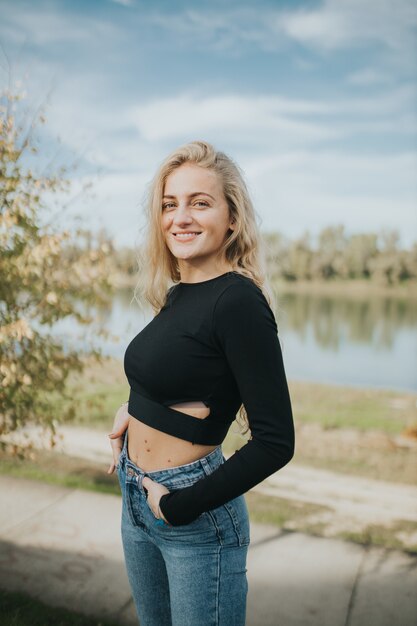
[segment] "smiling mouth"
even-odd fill
[[[179,241],[189,241],[194,239],[202,232],[194,232],[192,233],[172,233],[175,238]]]

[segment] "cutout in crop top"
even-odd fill
[[[233,271],[205,281],[194,283],[178,283],[169,289],[165,305],[151,321],[129,344],[125,353],[124,366],[130,389],[128,412],[135,418],[162,431],[194,443],[221,445],[241,404],[245,406],[251,430],[251,439],[215,471],[190,487],[174,490],[162,496],[160,502],[161,511],[172,525],[188,524],[203,513],[243,493],[287,463],[294,454],[294,429],[291,405],[274,315],[263,293],[251,279]],[[168,405],[191,400],[203,401],[211,410],[204,420],[193,417]]]

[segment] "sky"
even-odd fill
[[[25,89],[27,106],[33,110],[46,101],[46,124],[40,129],[43,158],[56,164],[76,163],[71,200],[59,216],[64,226],[76,214],[85,227],[95,230],[104,226],[117,245],[135,246],[144,220],[142,207],[145,190],[161,161],[175,148],[194,139],[204,139],[233,158],[243,170],[263,233],[276,231],[293,240],[308,232],[313,240],[324,227],[343,224],[347,235],[397,229],[401,245],[407,247],[417,240],[417,9],[415,0],[213,0],[209,3],[196,0],[0,0],[0,70],[1,88],[10,80]],[[92,193],[80,192],[88,181],[93,184]]]

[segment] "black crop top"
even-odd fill
[[[128,413],[140,421],[157,429],[193,443],[220,445],[243,402],[251,430],[251,439],[212,473],[188,487],[171,491],[160,498],[160,508],[167,521],[175,526],[190,523],[201,514],[242,494],[288,463],[294,454],[294,428],[291,404],[275,318],[263,293],[252,280],[235,272],[228,272],[215,278],[195,283],[178,283],[169,289],[165,305],[151,321],[129,344],[125,352],[124,366],[130,389]],[[201,401],[210,408],[210,415],[202,420],[167,406],[190,400]]]

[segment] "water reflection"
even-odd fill
[[[399,389],[417,390],[417,301],[381,296],[370,296],[366,298],[305,294],[286,293],[281,291],[277,308],[277,323],[284,348],[286,369],[289,377],[321,382],[371,386]]]
[[[292,293],[280,290],[277,308],[277,322],[287,376],[292,379],[329,383],[378,387],[417,391],[417,301],[382,296],[356,297]],[[101,345],[104,353],[122,358],[129,341],[154,317],[150,306],[142,310],[133,298],[131,289],[117,291],[111,306],[87,311],[117,337],[115,341],[97,339],[94,345]],[[64,320],[53,331],[66,333],[69,341],[74,345],[76,324],[71,320]]]
[[[286,330],[296,332],[303,336],[311,328],[316,343],[322,348],[335,350],[344,345],[346,341],[365,344],[377,350],[390,348],[394,347],[399,331],[409,331],[411,336],[416,339],[417,319],[417,302],[375,296],[362,300],[343,297],[332,297],[307,294],[281,293],[279,298],[277,322],[282,324]]]

